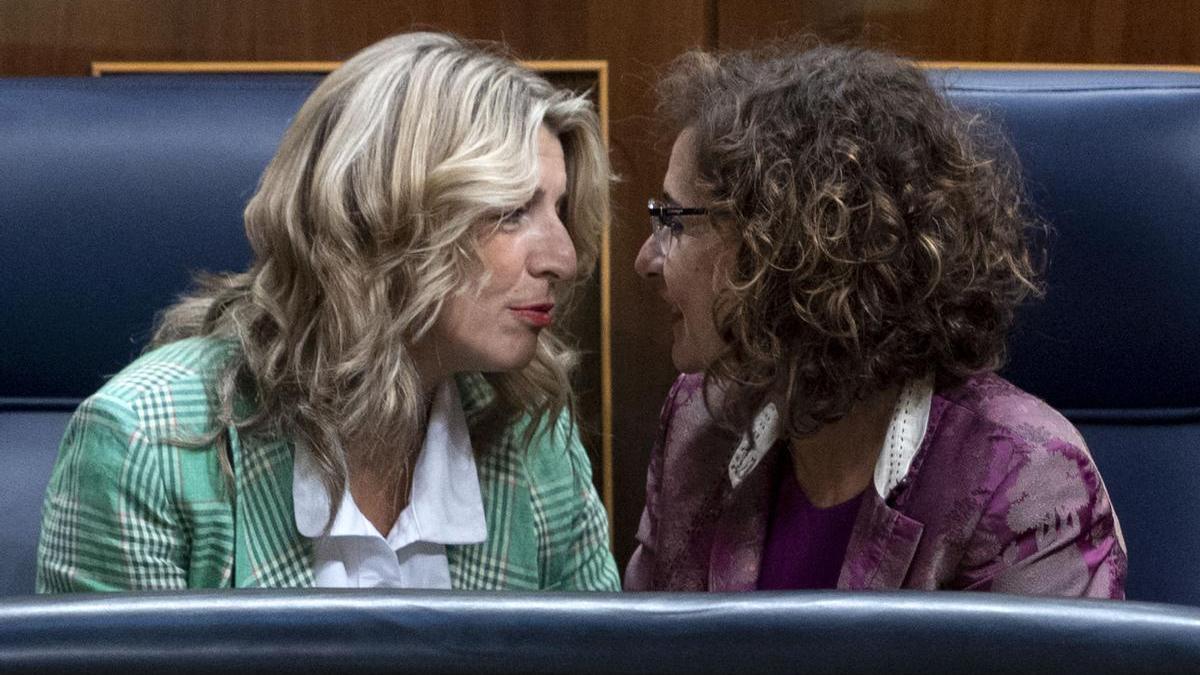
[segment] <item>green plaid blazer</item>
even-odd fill
[[[193,338],[163,346],[141,357],[81,404],[68,425],[46,494],[38,556],[37,588],[39,592],[237,587],[298,587],[314,585],[311,541],[297,532],[292,503],[293,454],[289,440],[246,441],[231,433],[235,488],[230,496],[213,446],[189,449],[171,441],[210,431],[213,415],[206,384],[215,378],[229,343]],[[531,446],[519,443],[527,420],[515,424],[479,454],[477,465],[487,523],[487,540],[479,544],[446,547],[454,589],[617,590],[620,582],[608,544],[607,518],[592,484],[590,464],[571,421],[564,414],[557,422],[561,434],[537,433]],[[480,377],[458,380],[467,414],[479,408],[490,393]]]

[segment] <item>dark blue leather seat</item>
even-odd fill
[[[314,76],[201,77],[193,76],[119,76],[102,78],[0,79],[0,254],[0,431],[6,471],[0,474],[0,595],[31,593],[42,496],[66,420],[77,403],[129,362],[146,343],[155,313],[188,287],[192,272],[244,269],[250,257],[240,215],[288,122],[319,79]]]
[[[116,76],[109,78],[0,79],[0,190],[6,245],[0,251],[0,305],[4,316],[20,320],[0,322],[0,400],[82,399],[130,361],[144,345],[154,313],[189,285],[192,272],[243,269],[250,258],[241,213],[287,124],[317,80],[310,77],[277,77]]]
[[[1191,520],[1200,510],[1200,263],[1200,73],[1127,71],[948,71],[933,72],[957,105],[984,113],[1006,133],[1019,155],[1033,200],[1051,227],[1047,297],[1023,311],[1011,345],[1011,364],[1005,372],[1013,381],[1055,405],[1080,428],[1102,472],[1124,529],[1130,558],[1128,598],[1200,605],[1200,529]]]
[[[383,591],[273,591],[203,592],[113,596],[56,596],[0,600],[0,671],[13,672],[297,672],[542,673],[1009,673],[1149,673],[1192,672],[1200,661],[1200,608],[1087,600],[1040,599],[973,593],[859,593],[837,592],[725,594],[519,594]]]

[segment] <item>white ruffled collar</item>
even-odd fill
[[[396,550],[415,541],[425,541],[444,544],[471,544],[486,540],[486,522],[478,476],[465,416],[454,381],[439,385],[432,404],[423,446],[415,462],[411,500],[385,539]],[[348,485],[327,534],[324,529],[330,515],[331,505],[314,458],[304,445],[296,443],[293,473],[293,501],[298,532],[309,538],[324,536],[374,536],[378,533],[356,506]]]
[[[890,423],[874,469],[873,485],[881,497],[886,497],[906,475],[925,437],[932,401],[934,379],[930,377],[909,381],[902,390],[895,405]],[[728,477],[735,489],[757,465],[779,436],[779,414],[776,405],[772,402],[767,404],[756,413],[749,433],[743,435],[728,466]]]

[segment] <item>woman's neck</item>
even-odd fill
[[[424,403],[417,433],[410,438],[415,445],[409,449],[395,447],[349,450],[347,479],[350,492],[359,510],[382,536],[386,537],[400,514],[411,501],[415,465],[425,437],[438,389],[444,382],[440,381],[427,385],[423,378],[421,387]],[[395,460],[388,453],[406,453],[407,459],[399,472],[393,466],[378,466]]]
[[[898,388],[891,388],[858,401],[844,418],[823,426],[811,435],[792,438],[789,446],[793,469],[797,481],[812,504],[820,508],[830,507],[848,500],[862,492],[871,482],[879,453],[885,438],[899,392]]]
[[[382,536],[386,538],[401,513],[407,506],[411,497],[412,478],[411,473],[404,475],[402,485],[384,485],[365,472],[356,472],[352,470],[349,479],[350,492],[358,509]]]
[[[435,340],[425,339],[407,347],[420,385],[420,390],[426,401],[432,401],[439,387],[445,382],[454,376],[454,371],[443,357],[439,343]]]

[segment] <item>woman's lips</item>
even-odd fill
[[[549,303],[514,307],[510,309],[517,315],[520,320],[533,327],[542,328],[550,326],[553,322],[553,317],[552,312],[555,304]]]

